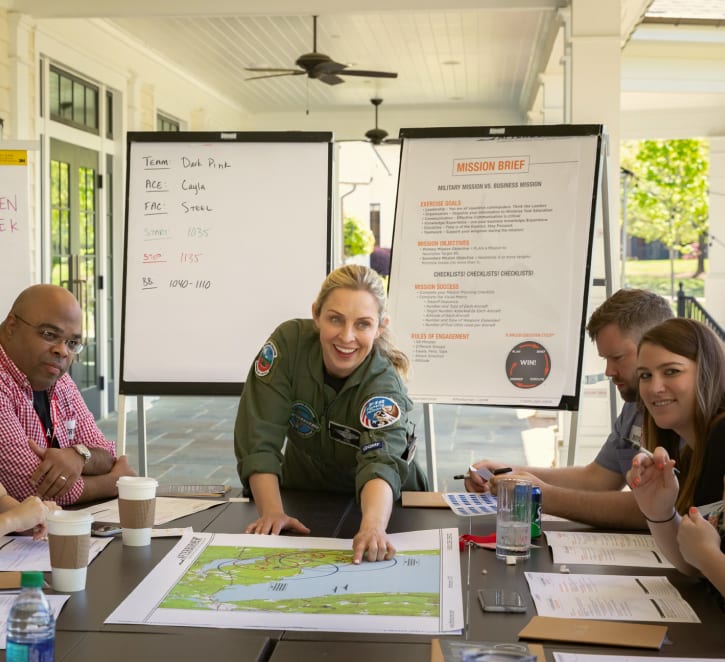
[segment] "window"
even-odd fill
[[[157,116],[157,131],[180,131],[180,122],[160,113]]]
[[[113,112],[113,94],[110,90],[106,90],[106,138],[113,139],[114,135]]]
[[[51,119],[95,134],[99,133],[99,91],[97,86],[93,85],[55,67],[51,66],[49,80],[49,106]]]

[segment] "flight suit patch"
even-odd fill
[[[376,396],[369,399],[363,404],[360,415],[360,421],[363,426],[368,429],[380,429],[392,425],[400,419],[401,413],[400,407],[395,401],[388,397],[384,396]]]
[[[359,443],[361,434],[358,430],[332,421],[330,421],[328,425],[329,435],[331,440],[353,446],[356,448],[359,447]]]
[[[264,377],[270,373],[275,360],[278,355],[278,351],[274,343],[270,340],[261,349],[254,363],[255,372],[258,377]]]
[[[361,447],[361,452],[364,454],[372,450],[380,449],[383,445],[383,441],[374,441],[376,442],[371,442]]]
[[[301,436],[305,438],[310,437],[319,432],[320,428],[317,416],[313,409],[305,403],[297,401],[293,403],[289,420],[289,427],[294,430]]]

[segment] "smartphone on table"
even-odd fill
[[[91,535],[95,536],[106,537],[113,536],[122,532],[122,528],[120,523],[98,521],[94,521],[91,526]]]
[[[526,611],[526,607],[522,597],[517,591],[500,589],[480,589],[478,592],[479,601],[484,611],[495,612],[508,612],[521,613]]]

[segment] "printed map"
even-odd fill
[[[389,561],[352,564],[352,541],[328,538],[198,533],[187,533],[107,619],[105,623],[112,623],[255,629],[444,634],[460,632],[463,626],[463,612],[458,531],[453,528],[389,535],[398,553]]]
[[[411,551],[398,555],[390,561],[352,565],[352,551],[316,549],[280,549],[260,547],[232,547],[214,546],[206,549],[161,603],[162,608],[226,610],[237,609],[312,614],[321,614],[332,611],[337,614],[399,615],[439,617],[440,550]]]

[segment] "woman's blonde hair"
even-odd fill
[[[725,416],[725,355],[719,338],[705,325],[695,320],[683,318],[673,318],[662,323],[645,332],[639,343],[639,348],[646,343],[662,347],[668,351],[691,360],[696,363],[696,381],[695,388],[696,402],[693,414],[695,439],[688,440],[691,445],[680,450],[680,438],[674,431],[658,428],[648,410],[644,408],[643,428],[646,446],[651,450],[658,445],[665,447],[669,455],[676,460],[686,474],[684,481],[681,486],[676,504],[677,509],[682,515],[691,506],[696,485],[703,470],[706,447],[710,433],[715,424]]]
[[[405,354],[394,346],[392,339],[392,335],[386,323],[386,296],[384,284],[378,273],[371,268],[361,265],[349,264],[332,271],[323,282],[313,306],[315,316],[319,316],[323,306],[332,291],[340,288],[368,292],[374,297],[378,310],[378,320],[380,327],[380,333],[373,344],[382,355],[389,359],[403,379],[407,378],[410,365],[409,360]]]

